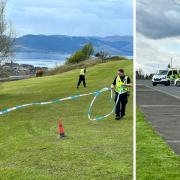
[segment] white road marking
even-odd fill
[[[167,142],[172,143],[180,143],[180,140],[167,140]]]
[[[137,92],[154,92],[154,90],[137,90]]]

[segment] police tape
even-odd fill
[[[93,121],[98,120],[102,120],[100,119],[106,118],[111,115],[114,111],[119,100],[119,98],[120,94],[124,94],[123,93],[119,93],[115,105],[113,109],[110,113],[103,116],[98,117],[94,118],[91,118],[91,113],[93,105],[97,97],[104,92],[109,91],[111,91],[111,97],[110,99],[114,98],[113,97],[112,89],[110,88],[102,88],[101,90],[85,94],[76,95],[63,98],[55,100],[44,102],[37,102],[26,104],[20,105],[0,111],[0,115],[3,115],[8,113],[12,111],[13,111],[27,107],[35,105],[47,105],[60,102],[64,102],[62,101],[77,99],[77,98],[91,95],[95,95],[91,103],[90,104],[88,111],[88,116],[89,120]]]
[[[124,94],[123,93],[119,93],[117,97],[117,99],[115,103],[115,105],[110,113],[109,113],[105,115],[93,118],[91,116],[92,108],[95,101],[98,96],[102,93],[106,91],[107,91],[111,90],[111,94],[110,101],[112,100],[113,96],[113,92],[111,88],[105,88],[101,89],[98,93],[97,92],[90,104],[88,111],[88,116],[89,120],[94,121],[100,120],[108,117],[113,114],[119,100],[120,94]]]

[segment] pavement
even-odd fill
[[[3,82],[14,81],[26,79],[33,77],[35,77],[35,75],[31,74],[33,75],[22,75],[12,76],[5,78],[0,78],[0,82]]]
[[[145,115],[146,119],[150,122],[152,126],[160,135],[170,146],[174,151],[176,153],[180,156],[180,87],[177,87],[173,86],[167,87],[162,85],[155,87],[151,86],[151,81],[147,80],[138,80],[137,83],[137,101],[142,111]]]

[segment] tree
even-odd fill
[[[144,75],[143,74],[143,69],[140,67],[139,67],[136,72],[137,73],[136,76],[137,74],[137,79],[143,79]]]
[[[168,66],[169,70],[171,67],[171,65],[169,63]]]
[[[86,59],[86,55],[81,51],[78,51],[76,52],[68,58],[67,59],[67,64],[72,63],[78,63],[85,60]]]
[[[12,52],[12,47],[14,40],[13,36],[13,32],[10,24],[7,23],[5,18],[5,14],[6,0],[0,0],[0,62],[10,56],[11,56],[13,51]]]
[[[101,51],[97,53],[96,52],[95,56],[103,60],[107,58],[108,57],[108,53],[104,51]]]
[[[78,51],[77,51],[68,58],[67,58],[66,62],[67,64],[72,63],[78,63],[85,60],[89,59],[92,54],[94,53],[94,49],[92,44],[91,43],[87,43],[89,44],[84,45],[82,49]]]
[[[92,44],[90,43],[89,43],[85,45],[84,46],[81,51],[85,54],[86,58],[86,59],[90,58],[90,56],[94,54],[94,48]]]

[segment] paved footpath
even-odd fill
[[[147,81],[143,82],[144,81],[137,81],[137,101],[140,106],[141,109],[145,115],[146,119],[150,122],[152,126],[160,135],[170,146],[174,151],[175,152],[180,155],[180,96],[179,99],[176,93],[176,96],[167,95],[169,94],[160,90],[153,89],[149,86],[147,85]],[[180,91],[180,87],[178,90]],[[164,90],[164,85],[163,88]]]

